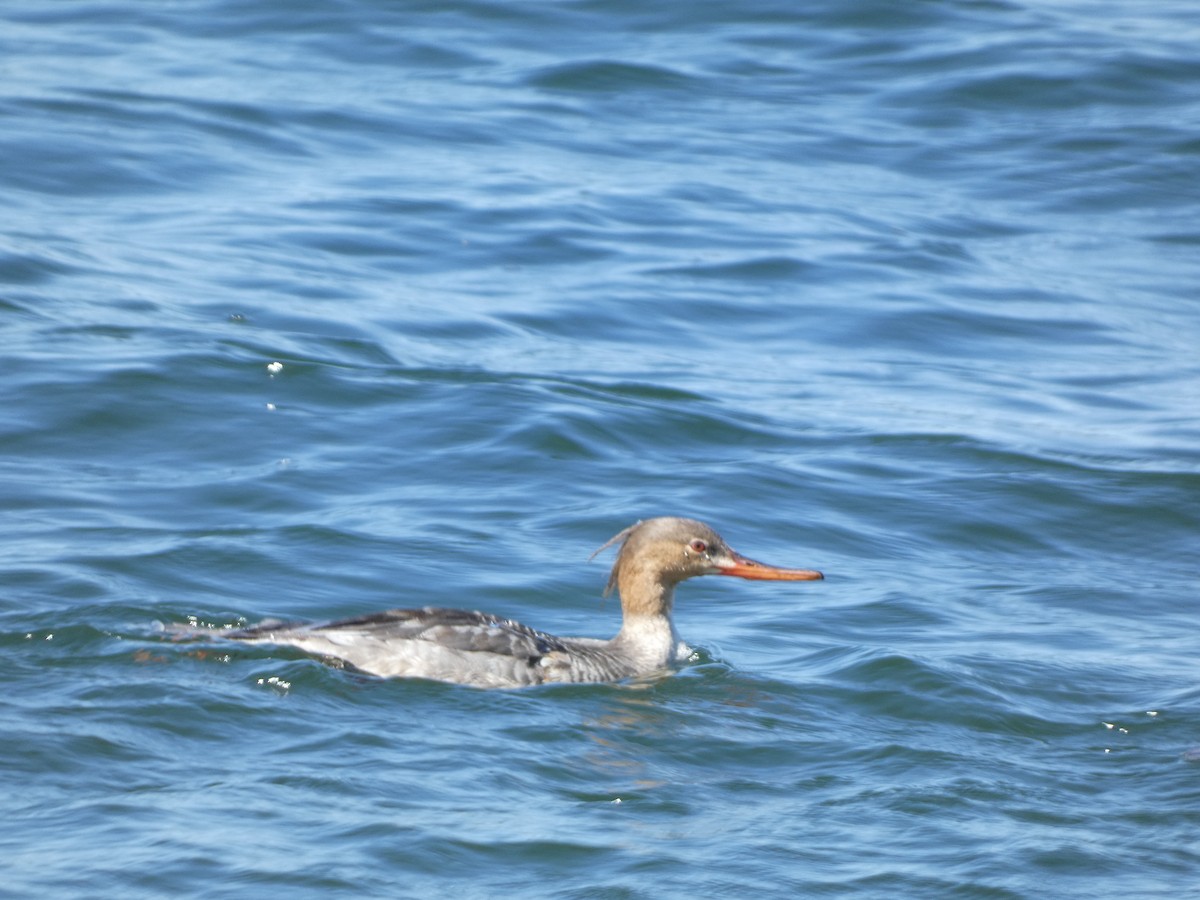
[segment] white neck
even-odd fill
[[[612,639],[611,644],[614,649],[635,663],[637,670],[649,671],[669,665],[675,658],[680,638],[669,615],[626,615],[620,632]]]

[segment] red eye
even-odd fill
[[[690,542],[689,547],[692,551],[698,554],[704,554],[708,549],[707,545],[703,540],[695,539]]]

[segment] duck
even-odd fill
[[[618,591],[622,615],[621,629],[612,638],[560,637],[492,613],[436,607],[393,609],[333,621],[313,623],[270,621],[224,632],[221,637],[241,643],[292,647],[366,674],[386,678],[415,678],[488,688],[516,688],[542,684],[620,682],[666,673],[689,657],[692,651],[681,639],[672,620],[676,586],[690,578],[712,574],[759,581],[817,581],[825,576],[814,569],[777,567],[756,561],[735,552],[712,527],[695,519],[667,516],[641,520],[617,533],[591,556],[618,545],[605,594]]]

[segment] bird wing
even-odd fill
[[[331,622],[314,624],[266,623],[226,634],[230,638],[243,640],[287,643],[300,634],[324,637],[338,644],[358,638],[373,643],[424,641],[457,651],[490,653],[533,662],[552,653],[567,650],[561,639],[497,615],[465,610],[426,607],[421,609],[394,609]]]

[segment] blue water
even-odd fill
[[[873,2],[633,4],[622,2],[11,2],[0,7],[0,735],[0,840],[6,896],[570,897],[799,896],[1016,898],[1200,896],[1200,91],[1200,8],[1185,2]],[[702,517],[753,558],[826,571],[823,584],[687,583],[676,620],[698,657],[675,676],[645,684],[500,692],[362,677],[282,649],[173,644],[162,627],[342,616],[423,603],[487,609],[557,633],[611,635],[620,615],[589,552],[632,521],[659,513]]]

